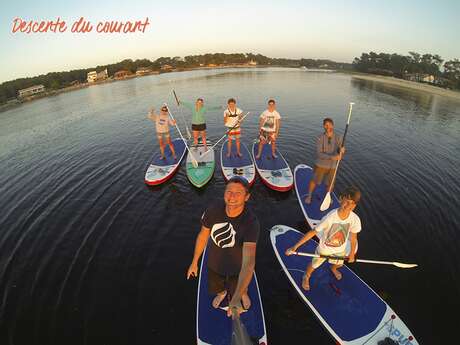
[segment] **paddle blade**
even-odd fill
[[[325,211],[325,210],[329,209],[331,202],[331,197],[330,192],[327,192],[323,201],[321,205],[320,204],[320,209],[321,211]]]
[[[413,268],[419,266],[416,264],[410,264],[395,262],[393,262],[393,265],[400,268]]]
[[[190,157],[190,162],[191,160],[192,165],[195,169],[198,168],[198,163],[191,151],[190,148],[188,153]]]
[[[242,323],[239,317],[235,318],[232,322],[232,339],[231,344],[234,345],[251,345],[253,344],[247,332],[246,328]]]
[[[195,169],[198,168],[198,163],[193,157],[193,155],[191,159],[192,164]]]

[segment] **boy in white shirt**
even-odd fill
[[[239,123],[242,117],[243,111],[236,107],[236,101],[234,98],[230,98],[227,103],[228,105],[227,109],[224,112],[224,123],[228,130],[228,148],[227,157],[230,157],[231,153],[232,140],[235,139],[236,144],[236,148],[238,157],[242,157],[240,151],[240,147],[241,127]]]
[[[277,158],[276,152],[276,140],[278,136],[280,127],[280,122],[281,116],[276,110],[276,105],[275,100],[271,99],[268,102],[268,108],[260,116],[260,120],[259,124],[260,130],[258,152],[256,159],[260,159],[261,154],[263,145],[268,142],[271,142],[272,152],[273,158]]]
[[[356,187],[350,187],[340,194],[340,207],[329,212],[314,229],[308,232],[292,247],[286,250],[285,254],[289,256],[293,254],[301,246],[316,235],[319,237],[320,241],[315,253],[321,255],[342,257],[346,257],[346,247],[348,239],[350,236],[351,248],[347,260],[350,264],[355,261],[355,257],[357,246],[357,235],[361,230],[361,221],[357,214],[353,212],[362,195]],[[302,282],[302,286],[306,291],[310,290],[309,280],[314,270],[324,263],[327,258],[313,258],[311,262],[308,266]],[[343,266],[343,260],[328,259],[332,265],[331,270],[337,280],[341,280],[342,274],[337,270]]]
[[[154,122],[156,126],[156,132],[160,147],[161,157],[160,159],[165,159],[165,155],[164,151],[165,145],[165,141],[169,146],[172,154],[175,160],[177,158],[175,152],[174,147],[171,141],[170,136],[169,129],[169,125],[174,125],[177,123],[169,117],[169,113],[167,105],[163,104],[163,105],[159,114],[155,114],[154,108],[151,109],[147,117]]]

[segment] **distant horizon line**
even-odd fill
[[[272,57],[268,56],[258,53],[236,53],[238,52],[230,53],[225,53],[215,52],[213,53],[196,54],[192,54],[181,56],[177,55],[167,56],[161,56],[153,60],[145,57],[141,58],[126,58],[122,60],[105,64],[101,64],[94,67],[86,67],[76,68],[65,70],[56,71],[56,70],[43,73],[35,75],[23,76],[8,80],[4,80],[0,82],[0,85],[10,82],[16,81],[22,79],[27,79],[36,78],[41,76],[45,76],[51,73],[62,73],[83,70],[89,70],[91,69],[96,70],[97,68],[116,64],[128,60],[134,61],[139,60],[148,60],[154,62],[161,58],[173,58],[178,57],[182,59],[188,56],[199,56],[221,54],[225,55],[242,54],[248,55],[248,54],[264,56],[270,59],[300,60],[299,61],[303,59],[308,60],[325,60],[333,62],[339,64],[350,64],[353,62],[347,62],[335,61],[331,59],[327,58],[308,58],[302,57],[298,58]]]
[[[12,82],[23,79],[30,79],[45,76],[51,73],[63,73],[75,71],[90,70],[95,70],[99,68],[105,67],[117,64],[127,60],[130,60],[134,62],[138,60],[148,60],[153,63],[159,59],[164,58],[169,58],[173,59],[179,57],[183,62],[183,59],[189,56],[193,57],[209,55],[214,55],[218,54],[227,55],[243,54],[247,56],[249,55],[260,56],[272,59],[299,61],[303,59],[306,60],[322,61],[323,60],[332,62],[336,64],[347,64],[351,65],[356,57],[350,62],[335,61],[329,58],[307,58],[303,57],[297,58],[275,57],[271,57],[258,53],[237,53],[239,52],[227,53],[216,52],[212,53],[196,54],[192,54],[181,56],[177,55],[169,56],[161,56],[152,61],[148,58],[126,58],[117,62],[113,62],[105,64],[98,65],[94,67],[84,67],[58,71],[48,71],[48,72],[36,75],[23,76],[8,80],[4,80],[0,82],[0,86],[5,83]],[[395,53],[383,53],[386,54],[401,54]],[[375,54],[380,54],[384,52],[382,52]],[[373,50],[368,53],[374,52]],[[456,58],[452,59],[455,60]]]

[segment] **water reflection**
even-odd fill
[[[420,91],[384,83],[385,82],[365,80],[351,77],[350,82],[352,87],[368,95],[375,95],[374,91],[395,97],[394,103],[401,103],[402,100],[408,102],[412,105],[411,114],[424,115],[426,119],[429,115],[433,115],[443,121],[450,121],[458,118],[458,112],[460,109],[460,102],[457,102],[449,98],[436,95],[424,91]]]

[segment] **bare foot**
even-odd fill
[[[212,306],[215,308],[218,308],[224,299],[227,293],[227,291],[223,291],[225,292],[218,293],[215,297],[212,302]]]
[[[302,282],[302,288],[307,291],[311,290],[310,289],[309,281],[310,277],[311,276],[304,275]]]
[[[164,160],[165,158],[166,157],[162,155],[160,158],[160,160]]]
[[[245,294],[242,294],[241,299],[242,305],[245,310],[247,310],[249,309],[251,305],[251,301],[247,293],[243,293]]]
[[[306,204],[310,204],[311,202],[312,196],[311,194],[307,194],[307,198],[306,196],[305,201]]]
[[[231,155],[231,153],[227,153],[226,157],[229,158]]]
[[[272,153],[272,156],[275,160],[277,157],[278,156],[274,153]]]
[[[260,155],[257,155],[256,158],[257,160],[260,159]]]
[[[175,155],[173,155],[174,160],[178,159],[177,158],[177,156]]]
[[[242,157],[242,154],[239,152],[237,152],[237,156],[240,157]]]
[[[337,280],[341,280],[342,279],[342,275],[341,272],[340,272],[336,269],[331,269],[331,271]]]

